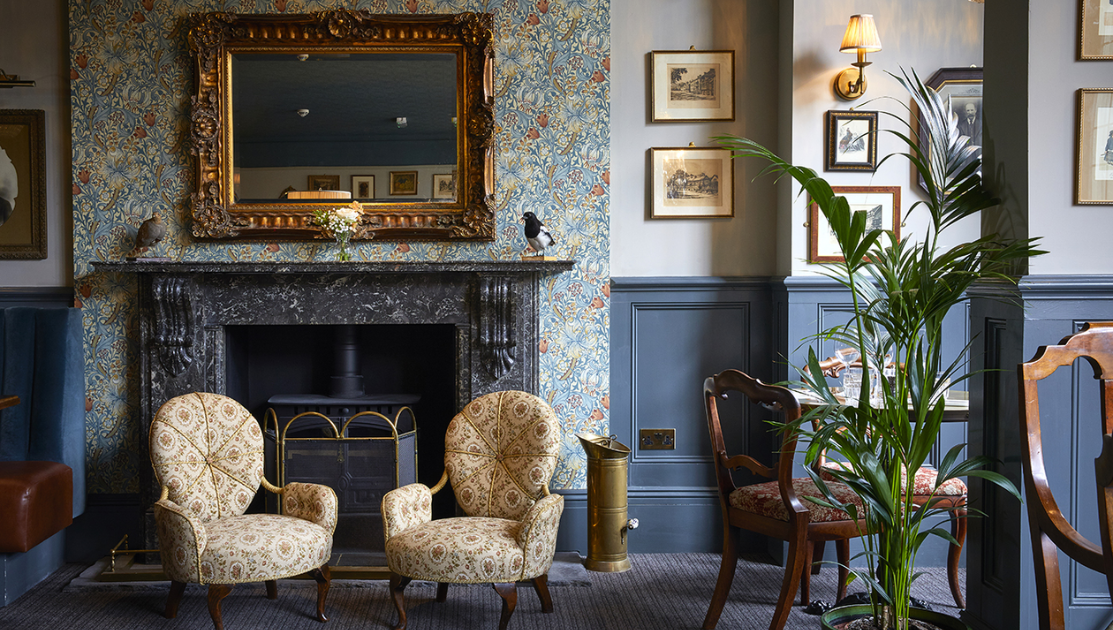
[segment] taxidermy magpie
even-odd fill
[[[525,212],[522,216],[521,221],[525,223],[524,231],[526,239],[529,244],[538,254],[542,253],[544,249],[553,245],[556,241],[552,234],[545,228],[543,223],[531,212]]]

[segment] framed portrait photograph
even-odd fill
[[[1080,110],[1080,125],[1078,143],[1078,179],[1075,199],[1077,204],[1093,205],[1104,204],[1113,204],[1113,88],[1084,88],[1079,90]]]
[[[957,117],[959,134],[967,138],[970,145],[982,147],[982,90],[983,72],[982,68],[941,68],[924,83],[938,92],[951,112]],[[917,111],[920,146],[928,145],[923,116]],[[926,191],[926,184],[922,178],[918,176],[920,186]],[[930,158],[930,147],[928,153]]]
[[[1107,0],[1081,0],[1080,60],[1113,60],[1113,4]]]
[[[390,171],[389,195],[417,195],[417,171]]]
[[[846,198],[853,212],[867,212],[867,230],[885,230],[893,232],[896,237],[900,239],[900,194],[901,190],[899,186],[857,186],[853,187],[832,187],[833,192]],[[810,202],[808,223],[809,229],[809,263],[844,262],[838,243],[827,219],[814,202]]]
[[[46,233],[45,115],[43,110],[0,110],[0,259],[45,259],[47,255]]]
[[[307,183],[308,190],[313,191],[331,191],[340,190],[340,175],[309,175]]]
[[[651,122],[735,120],[734,87],[734,51],[715,50],[711,51],[654,51],[650,53],[651,79]]]
[[[353,199],[371,199],[375,197],[375,175],[351,175],[351,193]]]
[[[826,149],[825,170],[830,171],[877,171],[877,145],[878,111],[828,111],[826,118]]]
[[[650,148],[650,160],[652,193],[650,218],[729,218],[734,216],[734,186],[732,154],[728,149],[684,147],[680,148]]]
[[[432,199],[443,199],[448,200],[455,199],[456,194],[455,175],[451,174],[434,174],[432,177]]]

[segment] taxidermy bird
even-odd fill
[[[134,246],[131,255],[145,251],[149,247],[162,240],[166,232],[166,226],[162,223],[161,216],[155,211],[152,216],[141,224],[138,230]]]
[[[529,244],[538,255],[542,254],[543,250],[553,245],[556,241],[554,237],[539,219],[531,212],[526,212],[521,216],[521,221],[525,223],[524,232],[526,239]]]

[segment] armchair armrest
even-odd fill
[[[553,561],[560,518],[564,508],[564,498],[560,495],[551,494],[536,502],[525,515],[517,536],[517,542],[523,547],[524,553],[522,580],[531,579],[547,572]]]
[[[384,527],[384,539],[388,540],[395,535],[421,524],[431,521],[431,505],[432,491],[426,486],[419,483],[414,483],[393,490],[384,495],[381,506],[381,510]]]
[[[282,492],[283,514],[312,522],[324,528],[331,534],[335,532],[338,514],[338,500],[334,490],[328,486],[317,484],[292,482],[285,485]]]
[[[154,515],[157,526],[162,563],[166,573],[173,581],[203,583],[201,572],[200,558],[207,544],[207,532],[203,523],[192,513],[164,497],[154,504]]]

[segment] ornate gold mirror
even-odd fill
[[[357,237],[418,240],[493,239],[493,88],[492,17],[488,14],[399,16],[347,10],[333,10],[304,15],[203,14],[198,17],[188,37],[197,63],[197,91],[192,108],[192,151],[197,157],[198,188],[192,198],[193,235],[200,239],[318,239],[322,232],[312,224],[313,211],[346,205],[357,199],[365,209]]]

